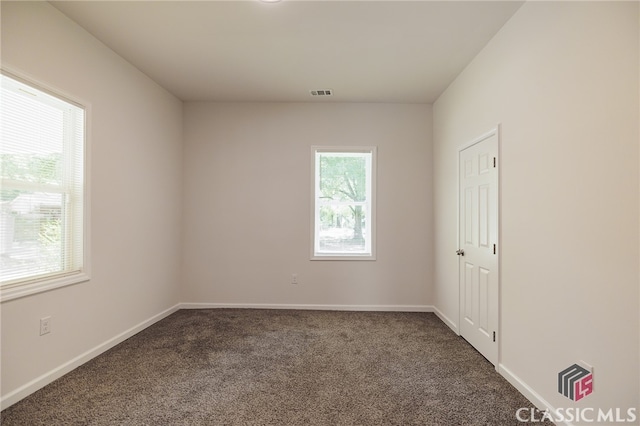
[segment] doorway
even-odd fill
[[[496,128],[459,149],[458,167],[459,171],[458,202],[458,245],[459,267],[460,335],[479,351],[488,360],[496,367],[498,361],[499,325],[499,220],[499,127]]]

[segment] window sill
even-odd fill
[[[50,278],[40,280],[31,282],[19,283],[0,288],[0,302],[4,302],[28,296],[79,283],[89,281],[90,278],[88,274],[84,272],[74,273],[75,274],[60,277]]]
[[[312,255],[310,260],[314,261],[318,260],[321,261],[325,260],[334,261],[376,261],[376,256],[368,254],[364,254],[362,255]]]

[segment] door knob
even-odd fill
[[[462,249],[460,249],[456,251],[456,254],[460,256],[464,256],[464,250]]]

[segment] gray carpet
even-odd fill
[[[514,413],[521,407],[532,407],[531,403],[499,375],[489,363],[461,338],[457,336],[432,313],[349,312],[221,309],[217,310],[181,310],[141,332],[2,412],[2,426],[24,425],[519,425]]]

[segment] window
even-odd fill
[[[366,260],[375,260],[375,187],[376,147],[312,147],[313,193],[312,239],[313,243],[311,258],[315,260],[355,259]]]
[[[85,108],[4,73],[0,77],[0,272],[0,295],[3,301],[74,283],[88,280],[87,270],[85,235],[85,173],[84,168],[85,134]]]

